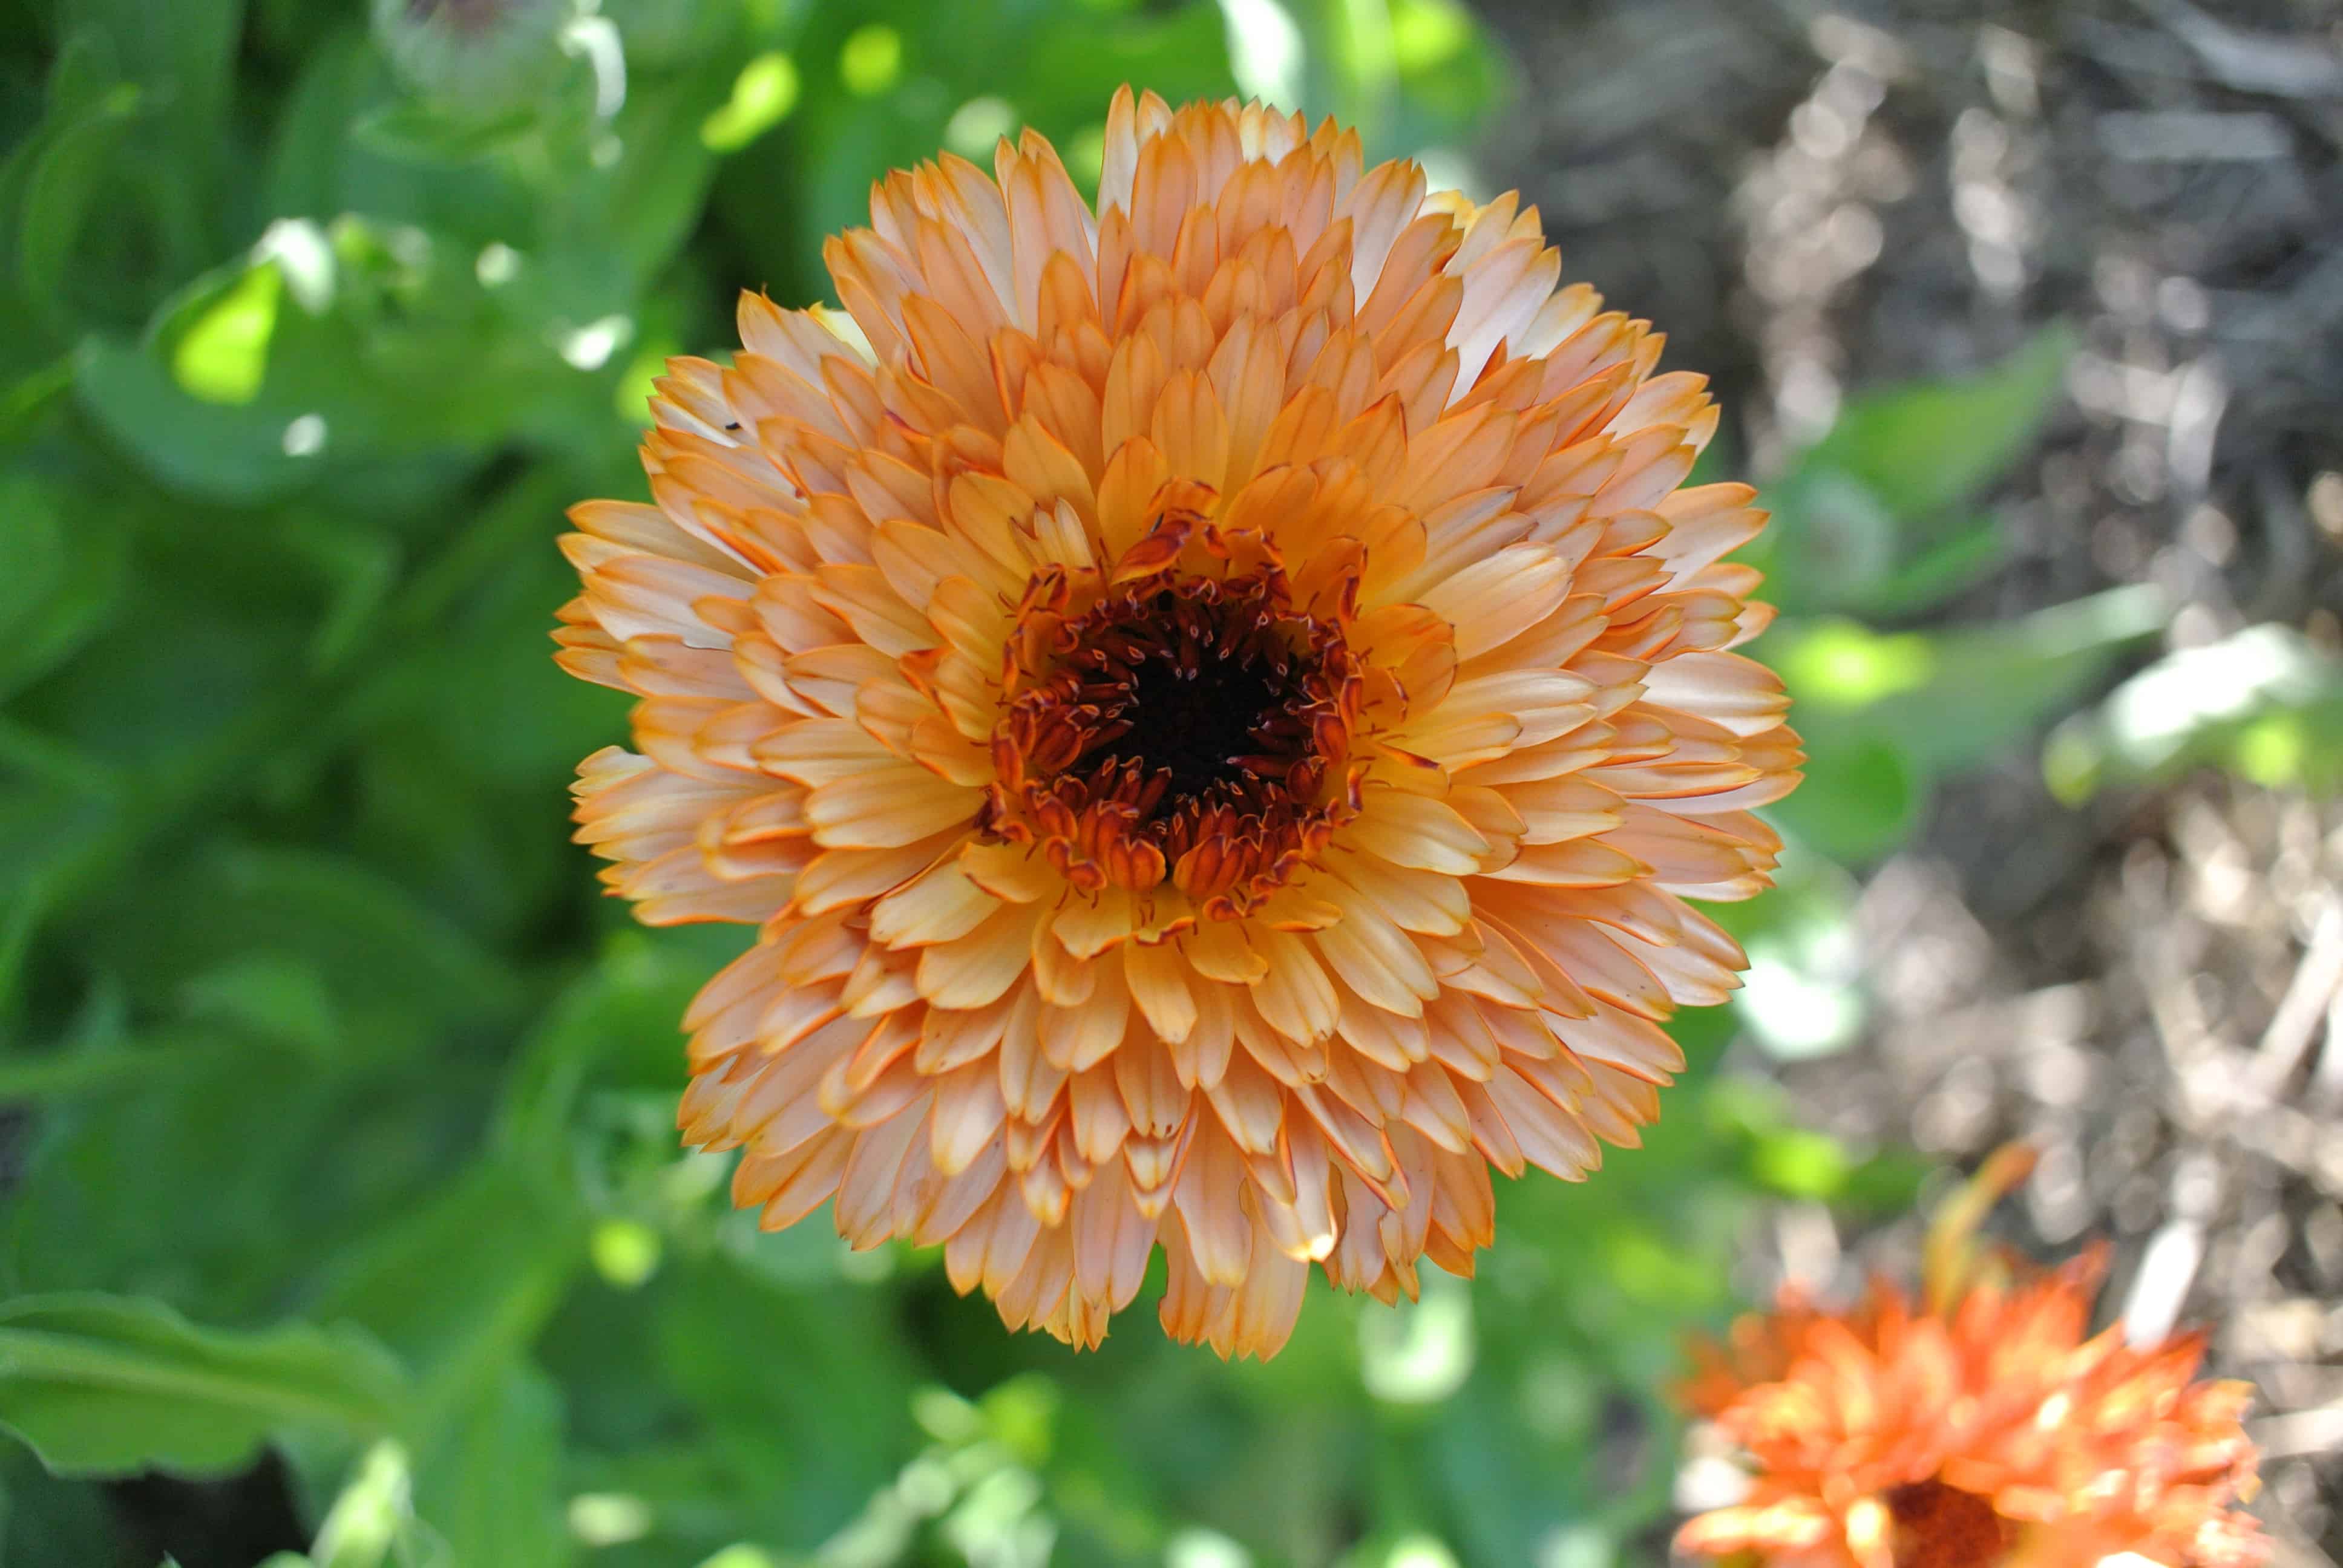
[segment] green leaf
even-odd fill
[[[319,1295],[316,1313],[362,1324],[395,1349],[417,1372],[422,1392],[421,1426],[429,1432],[485,1397],[484,1390],[499,1385],[558,1304],[585,1257],[583,1219],[567,1193],[544,1176],[492,1157],[481,1160],[347,1256]]]
[[[1861,717],[1850,721],[1833,714],[1800,715],[1801,735],[1808,752],[1807,778],[1796,791],[1771,809],[1800,840],[1835,859],[1848,864],[1864,863],[1896,847],[1916,824],[1926,786],[1912,759],[1896,737]]]
[[[558,1568],[575,1561],[578,1552],[563,1518],[559,1492],[563,1456],[563,1415],[560,1391],[543,1372],[528,1364],[516,1364],[496,1378],[484,1380],[418,1463],[415,1483],[415,1511],[447,1545],[453,1564],[493,1564],[497,1568]]]
[[[104,513],[84,508],[69,528],[65,519],[68,498],[55,487],[22,472],[0,474],[0,699],[14,694],[65,660],[105,623],[119,601],[126,559],[124,535]]]
[[[518,176],[510,159],[480,159],[459,164],[395,156],[369,146],[356,134],[357,126],[407,104],[362,22],[352,24],[346,7],[316,18],[316,34],[297,61],[299,74],[273,127],[262,210],[285,215],[361,213],[378,224],[416,226],[428,232],[463,236],[475,248],[495,240],[521,246],[533,243],[537,200]]]
[[[95,337],[85,340],[76,355],[75,388],[84,411],[161,483],[197,499],[253,505],[279,498],[310,482],[318,471],[314,451],[287,452],[288,417],[257,404],[223,404],[198,400],[176,385],[166,366],[145,348]]]
[[[262,955],[270,966],[305,968],[322,980],[331,1000],[389,1042],[420,1043],[431,1028],[512,1017],[520,998],[515,979],[460,928],[419,903],[382,871],[353,859],[317,849],[216,844],[175,867],[158,868],[141,896],[109,901],[90,944],[99,954],[139,966],[135,983],[141,998],[177,1000],[188,983]],[[185,921],[176,912],[200,903],[207,912],[201,922]]]
[[[656,931],[623,930],[608,940],[593,965],[555,999],[515,1057],[496,1126],[507,1146],[538,1158],[558,1158],[567,1147],[583,1085],[591,1080],[645,1089],[661,1099],[679,1093],[686,1079],[681,1018],[706,980],[742,950],[749,938],[737,930],[709,925]]]
[[[904,1351],[870,1301],[849,1290],[784,1292],[769,1287],[719,1256],[662,1275],[656,1352],[668,1378],[701,1415],[708,1441],[722,1457],[769,1529],[784,1544],[810,1548],[847,1522],[862,1499],[889,1480],[910,1455],[911,1442]]]
[[[85,26],[72,29],[65,37],[50,72],[47,89],[49,113],[67,117],[88,111],[123,77],[116,54],[106,34],[99,28]]]
[[[48,136],[33,164],[26,181],[15,261],[18,279],[27,297],[54,330],[65,330],[72,315],[65,297],[65,284],[76,239],[98,194],[101,179],[122,139],[141,110],[142,95],[136,85],[124,83],[108,89],[87,112]]]
[[[1987,519],[1948,536],[1850,598],[1848,607],[1869,618],[1892,618],[1919,613],[1959,593],[2000,566],[2008,555],[2008,540],[1996,521]]]
[[[208,404],[247,405],[256,397],[266,375],[269,345],[284,291],[285,275],[280,266],[264,265],[253,267],[226,290],[203,308],[201,315],[178,335],[171,357],[174,378],[186,393]]]
[[[1994,756],[2068,707],[2101,679],[2127,647],[2163,628],[2167,603],[2159,588],[2142,585],[2114,589],[2039,611],[2008,624],[1942,632],[1882,634],[1844,619],[1783,624],[1763,639],[1761,656],[1781,671],[1794,699],[1803,733],[1825,741],[1835,729],[1841,759],[1875,756],[1874,741],[1891,744],[1920,779]]]
[[[2061,799],[2077,804],[2107,785],[2166,779],[2191,765],[2214,761],[2272,788],[2330,791],[2343,786],[2343,663],[2287,626],[2267,624],[2247,628],[2217,643],[2173,651],[2120,684],[2097,708],[2067,720],[2051,737],[2043,758],[2046,779]]]
[[[620,282],[629,294],[668,265],[699,217],[716,166],[715,154],[701,141],[701,127],[708,116],[725,101],[731,84],[730,62],[717,61],[685,75],[635,84],[608,130],[620,153],[606,168],[588,165],[549,216],[558,226],[550,236],[556,246],[596,266],[602,286]]]
[[[2069,708],[2104,679],[2127,648],[2164,629],[2169,611],[2165,595],[2151,584],[2108,590],[1998,625],[1936,635],[1931,638],[1936,674],[1926,685],[1888,698],[1880,704],[1880,717],[1923,773],[1974,763],[2001,752]]]
[[[165,7],[143,0],[59,0],[61,26],[71,32],[96,31],[105,35],[126,78],[153,86],[186,125],[197,124],[223,114],[232,93],[237,43],[244,21],[245,0],[177,0]],[[215,154],[224,149],[209,147],[201,150]]]
[[[407,1392],[396,1364],[379,1346],[354,1329],[291,1324],[255,1333],[198,1328],[158,1302],[71,1292],[0,1303],[0,1422],[32,1446],[52,1470],[82,1474],[124,1474],[155,1467],[189,1474],[223,1474],[242,1467],[272,1433],[320,1427],[363,1437],[390,1432],[403,1418]]]
[[[2006,550],[1998,520],[1964,516],[1953,508],[2004,469],[2025,447],[2056,401],[2072,334],[2055,327],[2037,336],[2002,366],[1972,377],[1908,383],[1868,390],[1851,398],[1834,427],[1766,489],[1775,524],[1743,554],[1768,576],[1767,596],[1791,618],[1827,609],[1875,617],[1909,615],[1941,601],[1998,565]]]
[[[73,384],[73,360],[68,353],[25,375],[0,390],[0,450],[25,440],[41,427],[45,417],[70,393]]]
[[[415,1202],[477,1129],[477,1105],[493,1092],[490,1076],[460,1058],[399,1061],[395,1071],[337,1056],[330,1064],[208,1033],[159,1039],[141,1033],[115,1047],[82,1046],[57,1065],[123,1063],[105,1090],[44,1105],[23,1174],[0,1215],[0,1292],[90,1288],[162,1296],[211,1322],[251,1320],[315,1289],[316,1275]]]
[[[249,1059],[246,1047],[230,1038],[193,1032],[97,1045],[0,1055],[0,1102],[15,1102],[108,1090],[134,1081],[167,1081],[175,1073],[216,1067],[224,1060]]]
[[[523,434],[556,446],[594,441],[620,430],[609,393],[619,367],[603,363],[631,329],[631,316],[612,308],[608,277],[583,290],[603,317],[587,317],[573,293],[488,283],[471,243],[345,216],[326,227],[293,219],[275,225],[243,263],[214,271],[186,286],[161,309],[144,345],[91,337],[78,354],[75,385],[83,407],[119,447],[165,487],[206,501],[242,506],[270,501],[365,463],[481,449]],[[283,290],[252,281],[262,268],[283,273]]]
[[[315,967],[286,954],[261,950],[241,954],[190,980],[181,991],[184,1010],[192,1020],[214,1022],[221,1028],[279,1041],[320,1061],[328,1059],[342,1039],[345,1027],[326,981]]]
[[[352,135],[359,145],[397,158],[425,163],[461,164],[487,156],[513,146],[537,127],[538,113],[532,106],[518,106],[486,119],[466,119],[427,104],[405,103],[387,106],[366,115],[352,127]]]
[[[1861,484],[1899,519],[1918,519],[1960,500],[2004,469],[2030,441],[2059,393],[2074,342],[2070,329],[2056,325],[2045,329],[1999,366],[1969,377],[1917,383],[1856,395],[1829,432],[1802,457],[1802,469],[1835,471]]]

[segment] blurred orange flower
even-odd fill
[[[2173,1568],[2250,1568],[2268,1558],[2258,1523],[2231,1506],[2256,1491],[2255,1452],[2239,1422],[2252,1391],[2240,1382],[2193,1382],[2205,1348],[2201,1331],[2141,1348],[2126,1344],[2120,1324],[2090,1337],[2087,1321],[2107,1266],[2100,1246],[2048,1272],[1974,1245],[1973,1229],[1991,1202],[2031,1169],[2029,1151],[2003,1150],[1940,1214],[1930,1237],[1926,1303],[1881,1281],[1853,1312],[1826,1313],[1789,1290],[1775,1313],[1742,1319],[1725,1345],[1699,1348],[1700,1369],[1681,1392],[1689,1409],[1714,1421],[1745,1456],[1754,1476],[1745,1499],[1694,1517],[1678,1534],[1679,1550],[1780,1568],[2089,1568],[2108,1554],[2128,1552]]]
[[[733,1192],[779,1227],[829,1201],[850,1241],[941,1242],[951,1282],[992,1295],[1005,1322],[1093,1345],[1164,1245],[1166,1329],[1229,1354],[1273,1352],[1291,1331],[1309,1266],[1386,1301],[1414,1290],[1420,1260],[1463,1273],[1493,1231],[1490,1168],[1579,1178],[1649,1120],[1681,1057],[1660,1021],[1735,987],[1743,954],[1684,899],[1745,899],[1767,885],[1779,842],[1750,810],[1788,792],[1800,758],[1777,679],[1732,649],[1766,624],[1753,570],[1721,559],[1761,528],[1745,486],[1677,489],[1717,424],[1701,377],[1653,374],[1662,338],[1560,276],[1534,211],[1432,191],[1413,163],[1363,167],[1356,134],[1235,103],[1169,107],[1125,90],[1111,105],[1096,210],[1039,136],[999,146],[992,176],[950,156],[878,185],[871,221],[827,250],[844,316],[743,299],[734,362],[671,361],[643,453],[655,506],[588,502],[566,546],[586,585],[558,635],[571,672],[637,694],[635,748],[589,757],[578,784],[579,831],[646,921],[753,921],[759,939],[693,1006],[684,1132],[703,1149],[745,1148]]]

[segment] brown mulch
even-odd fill
[[[2156,581],[2177,605],[2166,645],[2191,647],[2268,620],[2343,645],[2343,6],[2291,0],[1969,5],[1897,0],[1837,6],[1696,0],[1482,0],[1529,89],[1478,154],[1488,182],[1538,204],[1569,271],[1670,332],[1669,363],[1711,373],[1739,451],[1760,475],[1824,427],[1847,388],[1989,364],[2053,319],[2078,328],[2072,404],[1995,498],[2017,543],[2008,567],[1941,612],[1947,622],[2011,616],[2123,582]],[[1865,872],[1857,921],[1873,1020],[1855,1049],[1821,1063],[1778,1065],[1745,1045],[1734,1066],[1782,1078],[1814,1122],[1860,1144],[1906,1143],[1963,1164],[2013,1136],[2037,1143],[2044,1165],[2004,1223],[2013,1239],[2051,1254],[2097,1233],[2118,1243],[2110,1302],[2136,1323],[2212,1322],[2216,1370],[2256,1382],[2267,1493],[2257,1506],[2297,1565],[2343,1559],[2343,809],[2207,775],[2060,808],[2027,754],[1952,782],[1910,848]],[[1909,1246],[1910,1230],[1843,1237],[1828,1215],[1789,1208],[1750,1248],[1753,1282],[1792,1270],[1851,1284],[1861,1265]]]

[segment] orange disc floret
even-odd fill
[[[1000,145],[990,174],[952,156],[880,182],[870,225],[826,250],[843,315],[744,298],[732,362],[670,361],[642,453],[653,503],[587,502],[564,544],[585,585],[555,633],[570,672],[634,693],[633,745],[588,758],[577,786],[578,830],[644,920],[751,922],[759,937],[694,1003],[681,1127],[696,1147],[742,1150],[733,1197],[780,1227],[828,1202],[850,1241],[940,1243],[951,1283],[991,1295],[1006,1322],[1092,1345],[1165,1249],[1164,1327],[1228,1354],[1271,1353],[1287,1338],[1310,1269],[1386,1301],[1414,1292],[1423,1261],[1463,1273],[1493,1231],[1493,1171],[1582,1177],[1652,1119],[1682,1056],[1662,1026],[1675,1008],[1723,1000],[1745,958],[1688,900],[1745,899],[1767,885],[1780,843],[1753,811],[1790,790],[1801,757],[1776,678],[1735,650],[1767,623],[1753,569],[1725,559],[1763,526],[1745,486],[1679,487],[1718,421],[1698,376],[1655,373],[1661,337],[1561,276],[1534,211],[1432,191],[1413,162],[1365,167],[1355,133],[1232,102],[1171,107],[1124,90],[1111,106],[1094,206],[1039,136]]]
[[[2125,1551],[2172,1568],[2252,1568],[2268,1558],[2258,1523],[2232,1505],[2255,1492],[2255,1452],[2240,1424],[2251,1390],[2238,1382],[2195,1382],[2205,1347],[2201,1332],[2135,1348],[2119,1327],[2087,1332],[2107,1255],[2097,1246],[2048,1272],[1969,1247],[1967,1231],[1983,1210],[1973,1199],[2010,1177],[2006,1160],[1954,1202],[1931,1241],[1931,1264],[1956,1259],[1956,1273],[1932,1268],[1926,1305],[1882,1281],[1854,1312],[1828,1314],[1790,1292],[1775,1313],[1743,1320],[1725,1346],[1706,1346],[1681,1397],[1743,1452],[1752,1480],[1745,1499],[1692,1518],[1677,1536],[1680,1551],[1798,1568],[2085,1568]]]

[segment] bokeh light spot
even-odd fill
[[[961,105],[946,125],[944,135],[946,145],[953,151],[972,160],[986,160],[999,140],[1014,133],[1018,124],[1018,115],[1011,106],[1001,98],[988,95],[973,98]]]
[[[801,83],[793,59],[785,52],[772,51],[752,57],[736,77],[729,101],[703,121],[699,138],[708,148],[721,153],[742,148],[789,116],[798,103]]]
[[[840,55],[840,75],[850,91],[859,95],[873,97],[891,88],[900,78],[903,64],[903,37],[898,29],[883,24],[870,24],[854,31],[845,41]]]
[[[235,405],[249,403],[257,396],[266,374],[268,352],[283,288],[283,277],[276,264],[255,266],[221,296],[183,336],[173,355],[174,375],[180,387],[191,396],[207,403]]]
[[[647,1282],[656,1272],[661,1261],[662,1244],[658,1231],[637,1221],[612,1218],[598,1224],[592,1232],[589,1248],[595,1268],[605,1281],[621,1290],[633,1290]]]
[[[1473,23],[1462,7],[1448,0],[1402,0],[1391,7],[1390,40],[1393,57],[1401,69],[1408,71],[1429,69],[1452,59],[1468,46],[1473,35]]]

